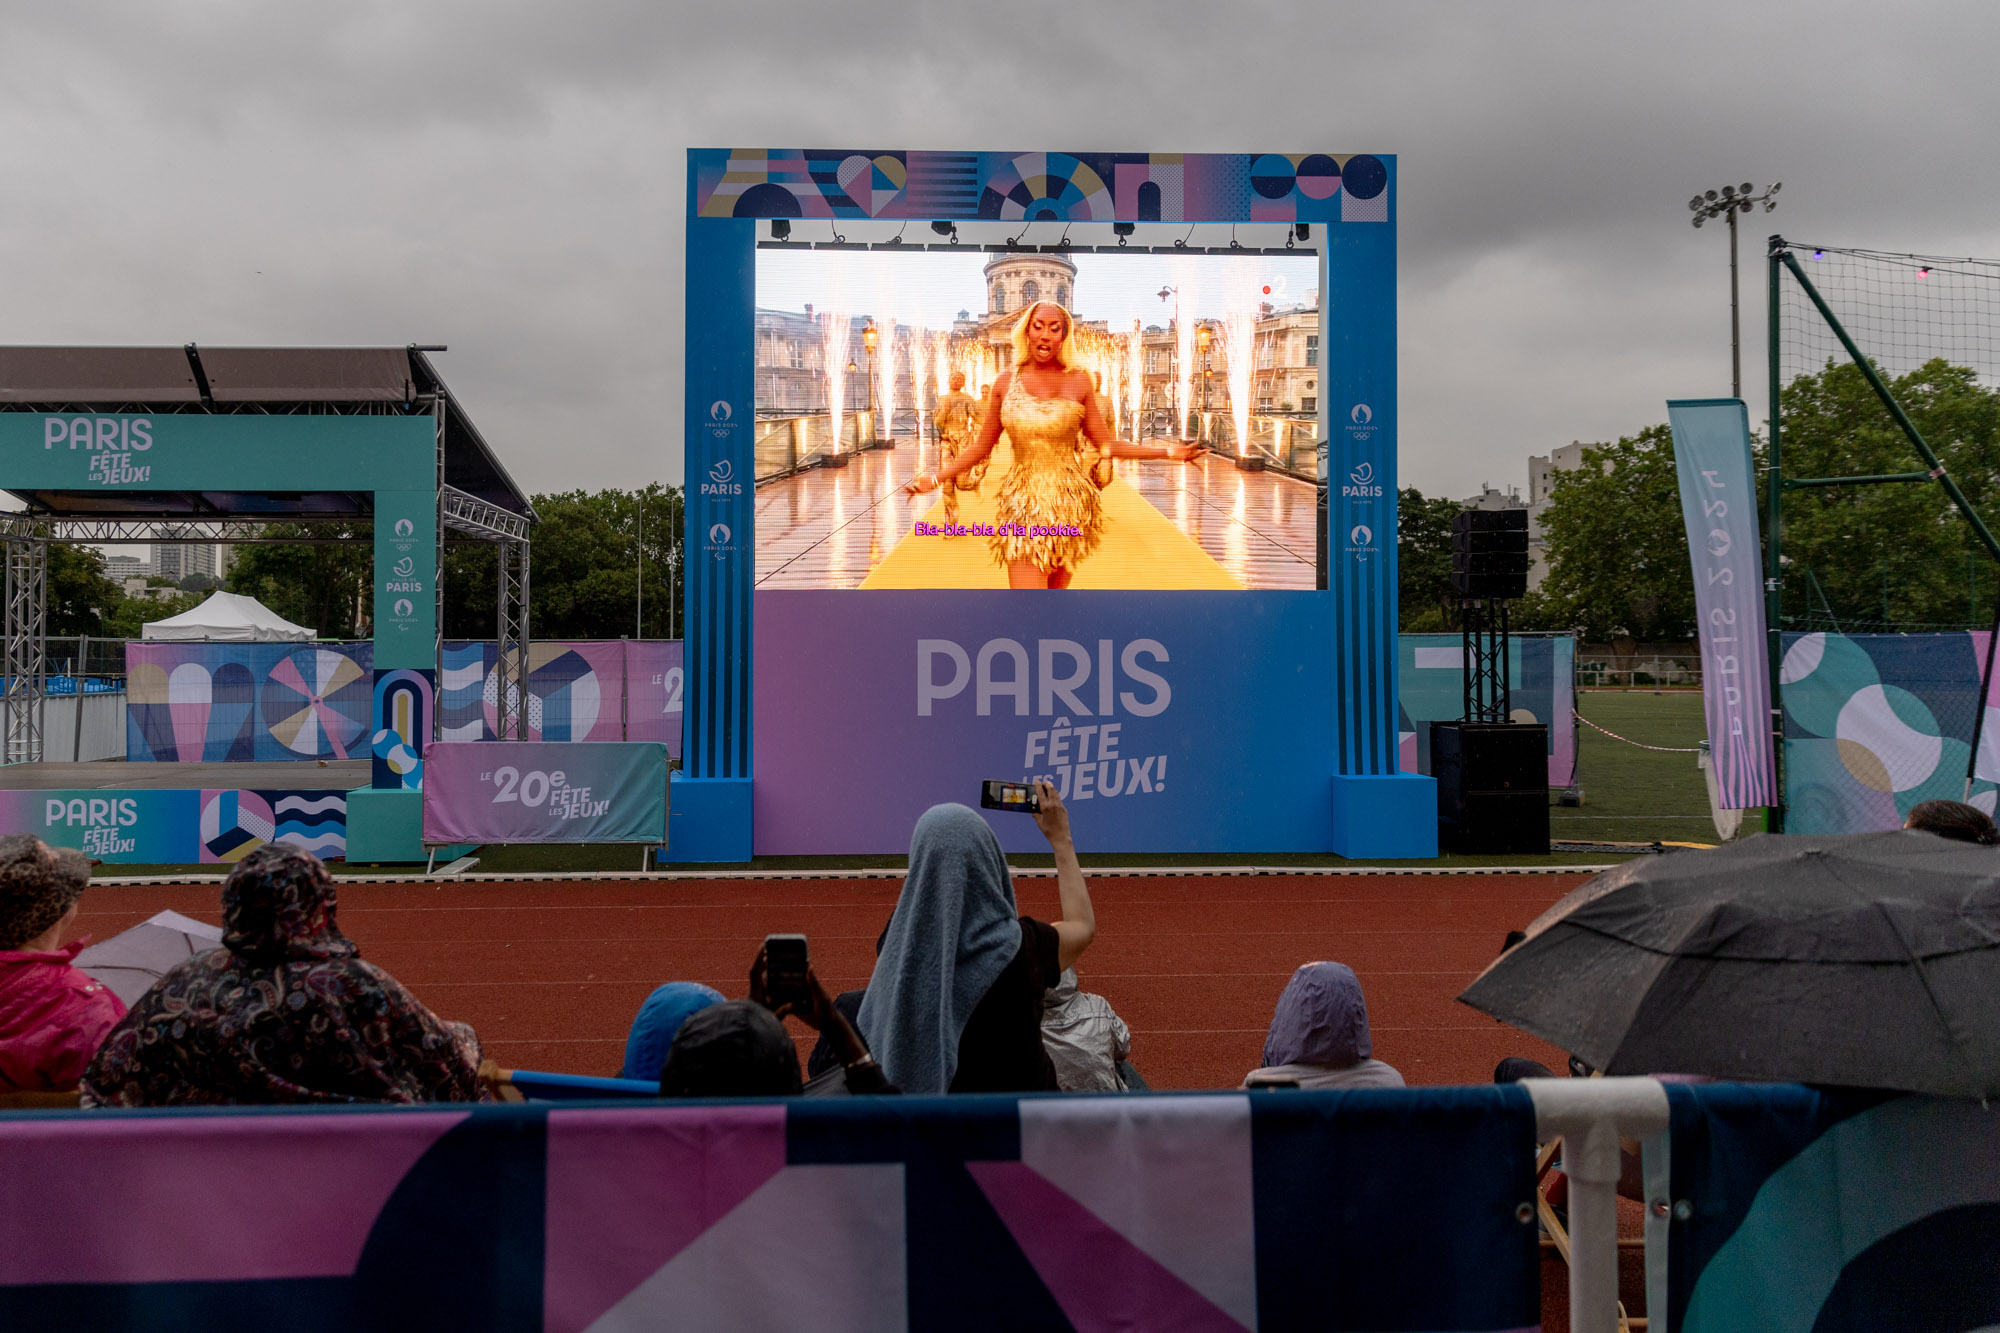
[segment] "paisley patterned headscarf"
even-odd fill
[[[113,1030],[81,1080],[85,1106],[467,1101],[480,1097],[478,1040],[470,1027],[440,1020],[389,975],[359,957],[359,948],[337,929],[334,882],[319,859],[289,843],[271,843],[243,858],[223,886],[224,947],[191,957],[165,974]]]

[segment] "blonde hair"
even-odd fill
[[[1052,301],[1035,301],[1024,310],[1013,329],[1012,344],[1016,369],[1032,360],[1028,338],[1028,330],[1037,309],[1047,307],[1061,314],[1065,327],[1063,338],[1056,350],[1055,361],[1066,369],[1077,365],[1075,344],[1075,319],[1067,309]]]

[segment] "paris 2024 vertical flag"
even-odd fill
[[[1746,408],[1739,399],[1669,400],[1668,406],[1683,513],[1689,541],[1702,657],[1706,720],[1721,809],[1744,809],[1775,804],[1768,657],[1755,486]]]

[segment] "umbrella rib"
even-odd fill
[[[1914,971],[1929,1003],[1949,1038],[1952,1049],[1969,1075],[1976,1081],[1978,1077],[1976,1066],[1965,1048],[1965,1042],[1958,1025],[1946,1011],[1931,983],[1924,960],[1913,947],[1893,914],[1886,910],[1888,905],[1879,901],[1873,904],[1873,908],[1890,929]]]

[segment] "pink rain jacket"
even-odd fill
[[[88,940],[82,938],[54,952],[0,951],[0,1092],[66,1090],[76,1086],[84,1069],[109,1032],[126,1011],[124,1004],[99,981],[71,964]]]

